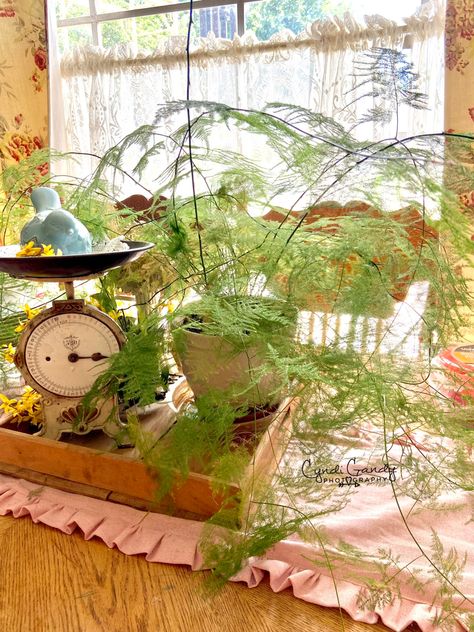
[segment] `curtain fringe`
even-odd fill
[[[356,50],[366,48],[368,43],[374,46],[387,37],[398,39],[404,48],[412,47],[414,38],[440,34],[444,28],[444,3],[440,0],[435,0],[422,6],[420,11],[400,25],[381,16],[365,16],[365,25],[358,22],[347,12],[344,17],[319,20],[308,26],[307,31],[295,36],[290,30],[284,30],[267,41],[259,41],[253,32],[248,32],[241,37],[236,36],[233,41],[217,38],[211,33],[208,37],[200,39],[198,47],[190,53],[192,63],[202,67],[215,61],[233,60],[248,56],[269,54],[268,62],[275,61],[275,55],[300,49],[307,49],[317,54],[347,49]],[[130,45],[119,45],[110,49],[88,46],[77,48],[63,57],[61,64],[61,75],[67,77],[109,70],[121,67],[160,65],[166,68],[178,67],[186,64],[186,36],[171,37],[150,54],[139,53]]]

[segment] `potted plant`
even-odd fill
[[[406,385],[417,383],[418,366],[399,355],[364,355],[345,345],[314,346],[307,331],[290,336],[292,318],[267,309],[269,304],[321,311],[331,310],[357,316],[390,315],[410,284],[428,279],[434,299],[422,316],[428,342],[435,332],[440,344],[454,334],[460,322],[457,306],[469,302],[463,281],[456,274],[453,260],[472,251],[467,224],[456,196],[449,193],[429,169],[429,161],[445,140],[440,136],[403,142],[391,137],[371,145],[356,139],[336,122],[300,108],[276,104],[260,112],[241,110],[218,104],[184,102],[166,105],[157,112],[156,125],[171,115],[189,117],[171,136],[176,151],[157,180],[156,200],[167,197],[167,210],[133,228],[145,239],[155,241],[160,252],[167,257],[175,276],[162,289],[163,300],[174,299],[179,307],[168,317],[174,328],[174,342],[201,407],[194,416],[178,420],[176,439],[155,455],[154,464],[185,462],[185,450],[192,460],[200,454],[215,455],[217,464],[225,460],[229,479],[236,475],[228,442],[223,440],[234,418],[255,401],[255,391],[265,391],[265,380],[270,380],[270,392],[262,398],[269,402],[283,384],[288,394],[300,400],[294,419],[294,431],[310,451],[317,447],[321,467],[331,464],[327,438],[336,430],[344,432],[378,416],[384,419],[385,433],[397,434],[397,428],[419,424],[450,435],[463,432],[451,412],[448,428],[440,416],[436,401],[421,404]],[[311,516],[297,518],[289,506],[283,520],[270,512],[271,491],[266,488],[250,499],[258,508],[255,522],[247,523],[247,538],[233,549],[226,539],[221,548],[208,548],[208,559],[224,579],[237,571],[246,554],[257,554],[292,530],[303,531]],[[268,141],[268,154],[259,162],[222,146],[233,132],[260,136]],[[398,208],[409,210],[392,213],[386,208],[382,183],[402,190]],[[245,384],[226,368],[240,365],[251,381]],[[199,141],[211,132],[222,144],[216,147]],[[409,96],[404,72],[404,98],[417,101],[416,89]],[[392,51],[384,53],[395,69],[397,61]],[[437,204],[436,214],[426,208],[429,198]],[[437,232],[443,231],[443,250],[437,242]],[[347,212],[351,199],[363,202]],[[123,143],[123,152],[133,141],[133,134]],[[264,537],[262,524],[274,526]],[[340,212],[330,203],[339,196]],[[448,144],[445,157],[451,159],[452,149]],[[221,387],[215,381],[225,371]],[[187,364],[191,355],[198,369]],[[151,135],[147,153],[153,155]],[[298,479],[299,490],[307,483]],[[208,342],[217,343],[211,351]]]
[[[197,399],[212,390],[220,391],[223,397],[237,407],[249,407],[265,408],[279,402],[283,396],[284,382],[275,372],[265,366],[269,345],[274,350],[288,345],[295,334],[296,310],[283,301],[274,298],[248,295],[229,296],[225,295],[215,296],[211,294],[187,305],[180,311],[181,317],[175,321],[173,329],[174,345],[183,371]],[[228,325],[233,321],[233,334],[221,326],[224,320]]]

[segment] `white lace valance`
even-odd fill
[[[358,51],[390,42],[403,42],[407,36],[411,38],[424,38],[440,35],[444,28],[444,8],[442,2],[438,0],[422,6],[417,13],[398,24],[379,15],[366,16],[363,23],[357,21],[348,12],[341,18],[335,17],[316,21],[308,26],[306,30],[296,36],[291,30],[284,30],[265,41],[260,41],[251,31],[230,40],[215,37],[213,33],[194,42],[190,55],[193,64],[203,67],[210,62],[247,58],[255,54],[261,63],[272,63],[275,59],[286,58],[293,52],[311,48],[316,54],[347,50]],[[164,67],[186,64],[186,36],[173,36],[162,42],[152,53],[137,50],[135,46],[128,44],[106,49],[93,46],[77,47],[65,55],[61,61],[61,74],[65,77],[113,69],[115,67],[144,67],[158,64]]]
[[[293,103],[335,117],[350,129],[355,123],[369,100],[346,107],[354,98],[354,89],[358,81],[355,76],[354,63],[360,52],[376,46],[405,50],[420,76],[420,90],[428,95],[428,111],[400,111],[398,131],[401,135],[442,129],[443,99],[443,63],[444,4],[439,0],[421,6],[420,12],[398,24],[379,16],[368,16],[362,24],[350,16],[314,22],[298,35],[285,31],[266,41],[259,41],[251,31],[231,41],[209,36],[198,41],[191,52],[191,98],[195,100],[218,101],[237,107],[259,109],[269,102]],[[51,146],[61,149],[102,154],[138,126],[152,122],[159,104],[185,98],[187,85],[185,37],[174,37],[163,42],[153,53],[134,50],[130,44],[108,49],[93,47],[77,48],[61,59],[60,76],[52,80],[53,130]],[[393,133],[389,128],[366,126],[360,128],[361,137],[376,138]],[[75,167],[77,173],[83,173],[92,166],[93,162]]]

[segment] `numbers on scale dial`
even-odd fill
[[[96,379],[106,369],[108,357],[119,351],[119,344],[113,332],[105,323],[86,314],[73,313],[62,314],[48,318],[35,328],[28,340],[25,349],[25,362],[30,375],[42,387],[53,394],[68,397],[81,397],[87,393]]]

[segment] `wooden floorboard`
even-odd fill
[[[2,582],[0,592],[0,630],[12,632],[271,632],[277,631],[346,632],[380,632],[389,630],[385,626],[356,623],[336,610],[319,607],[294,598],[289,590],[277,594],[273,593],[266,582],[254,589],[248,589],[245,585],[228,583],[218,595],[210,599],[203,592],[204,572],[192,572],[186,567],[150,563],[140,556],[126,556],[97,540],[85,541],[79,532],[69,535],[33,522],[28,518],[15,519],[9,516],[0,518],[0,575]]]

